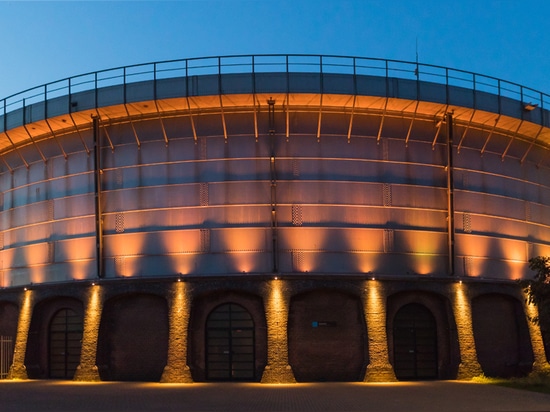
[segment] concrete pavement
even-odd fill
[[[380,384],[372,383],[325,383],[282,385],[268,385],[243,383],[173,384],[119,382],[81,383],[61,381],[0,381],[0,412],[65,411],[117,411],[178,411],[182,412],[249,411],[259,412],[292,411],[362,411],[408,411],[550,411],[550,395],[483,384],[455,381]]]

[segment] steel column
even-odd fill
[[[447,219],[448,227],[448,261],[449,275],[453,277],[455,273],[454,256],[455,258],[454,243],[454,192],[453,169],[453,117],[451,113],[446,113],[447,139],[447,165],[446,169],[447,173],[447,199],[448,215]]]
[[[273,273],[278,273],[278,248],[277,225],[277,213],[276,209],[277,205],[276,194],[276,187],[277,183],[275,159],[275,139],[274,116],[274,106],[275,102],[271,97],[268,101],[268,117],[269,127],[270,149],[270,167],[271,189],[271,218],[272,234],[273,264],[272,269]]]
[[[101,146],[99,136],[99,117],[95,116],[92,117],[93,125],[94,160],[95,158],[94,167],[94,174],[95,206],[96,234],[96,256],[97,278],[104,278],[103,255],[103,224],[101,204]]]

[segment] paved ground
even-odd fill
[[[148,383],[101,383],[95,384],[60,381],[0,381],[0,412],[26,411],[106,411],[183,411],[209,412],[220,411],[228,412],[235,411],[271,412],[280,411],[378,411],[439,411],[550,411],[550,395],[542,394],[490,385],[453,381],[390,384],[332,383],[285,385],[241,384],[232,383],[183,385]]]

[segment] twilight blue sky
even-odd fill
[[[382,58],[415,61],[417,42],[420,62],[471,71],[521,84],[550,94],[550,0],[456,0],[452,1],[418,0],[195,0],[161,1],[0,1],[0,98],[52,81],[93,71],[133,64],[191,57],[244,54],[285,53],[327,54]]]

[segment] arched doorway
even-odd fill
[[[63,308],[56,312],[52,318],[49,325],[48,357],[49,373],[49,377],[55,379],[72,379],[76,369],[80,362],[81,349],[83,329],[83,317],[73,310],[68,308]]]
[[[484,374],[491,377],[501,377],[505,378],[526,376],[532,371],[533,355],[526,317],[521,302],[510,296],[495,294],[489,294],[476,297],[472,301],[472,319],[475,345],[478,360]]]
[[[398,380],[422,380],[435,379],[438,377],[437,334],[437,329],[435,319],[431,312],[425,306],[415,303],[411,303],[405,305],[399,309],[394,318],[393,327],[394,370]]]
[[[241,306],[233,303],[226,303],[215,308],[208,316],[206,324],[206,380],[238,381],[255,381],[255,356],[254,333],[254,322],[249,312]]]

